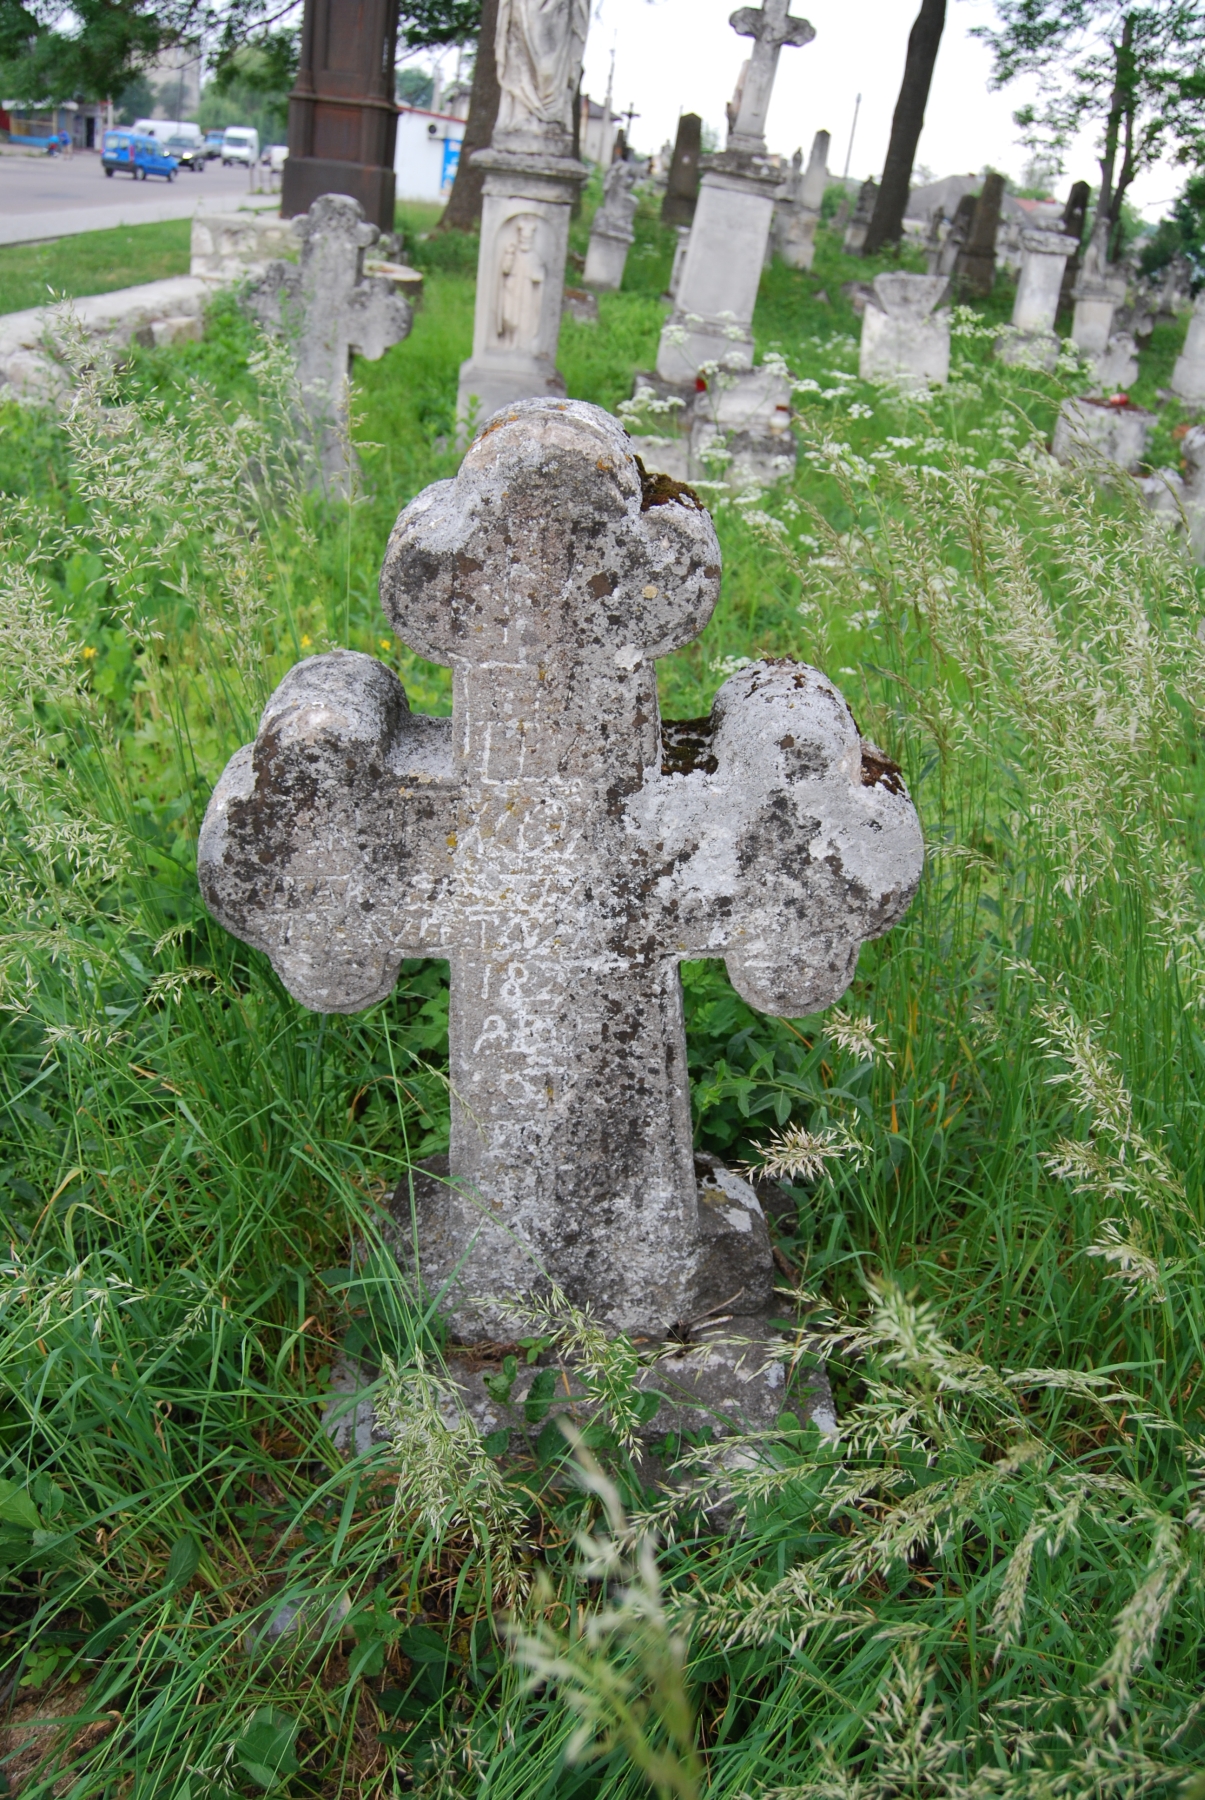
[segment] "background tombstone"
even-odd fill
[[[676,228],[676,241],[666,297],[672,302],[676,299],[677,295],[690,237],[690,227],[680,226]]]
[[[661,219],[664,224],[677,227],[690,226],[693,221],[699,193],[702,121],[700,115],[689,113],[680,116],[668,177],[667,185],[661,208]]]
[[[764,1219],[752,1190],[712,1169],[703,1192],[695,1171],[678,963],[688,956],[722,957],[747,1004],[791,1018],[831,1004],[848,986],[863,939],[882,934],[905,913],[922,871],[922,831],[897,769],[862,740],[844,699],[821,673],[792,662],[754,663],[724,683],[706,723],[659,725],[655,660],[701,632],[718,598],[721,555],[710,518],[690,493],[669,494],[642,476],[624,427],[596,406],[543,399],[510,407],[476,437],[455,479],[430,486],[397,519],[381,577],[388,620],[408,645],[453,669],[453,718],[413,716],[397,677],[374,658],[341,650],[297,664],[268,703],[255,744],[236,753],[216,787],[202,829],[197,867],[207,906],[230,931],[265,951],[293,996],[317,1012],[357,1012],[390,992],[406,955],[448,957],[452,1119],[449,1178],[417,1180],[401,1192],[402,1234],[433,1293],[447,1281],[450,1321],[463,1339],[499,1336],[500,1300],[539,1291],[549,1277],[608,1327],[663,1339],[674,1323],[719,1307],[757,1317],[771,1302],[773,1268]]]
[[[996,260],[996,244],[1006,177],[995,172],[988,172],[982,190],[975,202],[968,235],[958,254],[953,273],[957,292],[963,297],[988,298],[995,284]]]
[[[583,279],[585,287],[616,291],[621,287],[628,251],[635,235],[633,223],[639,201],[634,189],[638,171],[631,162],[615,162],[608,170],[604,179],[604,198],[593,218]]]
[[[872,295],[862,313],[859,377],[869,381],[888,381],[900,386],[919,387],[947,382],[949,374],[950,344],[950,315],[948,309],[933,311],[950,286],[945,277],[893,272],[875,276]]]
[[[1131,473],[1136,472],[1144,458],[1149,432],[1155,421],[1153,414],[1131,404],[1088,397],[1072,397],[1062,403],[1052,442],[1052,453],[1057,461],[1067,466],[1103,461]]]
[[[1189,325],[1183,350],[1175,363],[1170,383],[1171,392],[1192,406],[1205,406],[1205,288],[1197,299]]]
[[[779,55],[783,45],[803,46],[815,35],[810,23],[788,15],[787,0],[766,0],[763,8],[743,7],[732,14],[733,30],[756,41],[741,87],[741,101],[730,130],[727,150],[705,159],[698,203],[673,311],[661,335],[656,367],[658,379],[692,391],[696,374],[702,363],[716,361],[731,369],[753,366],[752,318],[781,176],[767,158],[763,132]]]
[[[326,194],[314,201],[306,217],[294,221],[293,231],[303,240],[299,264],[274,260],[248,295],[247,305],[264,327],[288,338],[296,355],[298,387],[315,435],[324,483],[331,492],[346,492],[349,474],[347,389],[353,353],[374,361],[411,331],[412,311],[388,278],[363,276],[364,252],[380,235],[376,226],[366,221],[359,203],[347,195]]]
[[[854,211],[843,240],[843,249],[846,254],[852,255],[861,254],[877,198],[879,185],[872,179],[868,179],[860,188]]]
[[[976,197],[965,193],[958,201],[948,232],[941,244],[935,267],[928,271],[932,274],[940,274],[948,278],[953,277],[970,234],[977,202]]]
[[[776,204],[774,237],[776,249],[788,266],[802,270],[810,270],[814,262],[816,232],[827,182],[827,157],[830,139],[828,132],[816,132],[807,169],[801,169],[802,157],[800,150],[796,152],[786,193]]]
[[[1198,425],[1189,429],[1179,443],[1184,469],[1165,468],[1139,481],[1148,505],[1154,513],[1171,527],[1184,526],[1192,555],[1198,564],[1205,564],[1205,427]]]
[[[1059,341],[1054,332],[1065,261],[1075,247],[1075,241],[1055,230],[1028,230],[1022,233],[1023,260],[1011,322],[1012,332],[998,341],[997,352],[1003,361],[1053,369],[1059,353]]]
[[[1071,187],[1060,225],[1062,234],[1076,239],[1077,249],[1068,259],[1060,295],[1059,315],[1070,314],[1074,304],[1074,287],[1078,279],[1083,236],[1091,190],[1087,181],[1076,181]]]
[[[327,193],[347,194],[359,202],[367,218],[384,232],[394,230],[396,110],[393,84],[399,0],[305,0],[297,78],[289,100],[288,157],[284,167],[280,213],[285,218],[306,213],[315,199]]]
[[[1103,258],[1103,243],[1095,236],[1084,258],[1078,279],[1073,290],[1075,303],[1071,336],[1078,349],[1088,358],[1098,381],[1126,365],[1124,356],[1119,358],[1113,336],[1113,323],[1116,309],[1125,302],[1127,285],[1124,273],[1108,267]],[[1131,380],[1137,378],[1136,364]],[[1109,385],[1118,385],[1114,379]]]
[[[574,110],[589,17],[589,0],[559,0],[555,10],[544,0],[500,0],[495,48],[501,97],[490,149],[476,152],[473,160],[485,170],[472,355],[460,369],[457,412],[462,435],[472,414],[482,417],[519,398],[565,392],[556,363],[571,207],[588,172],[572,154]]]

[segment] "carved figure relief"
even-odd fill
[[[506,348],[536,349],[538,345],[547,269],[540,252],[540,217],[534,214],[521,214],[508,221],[503,233],[495,309],[495,329],[498,342]]]

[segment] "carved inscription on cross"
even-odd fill
[[[739,110],[728,135],[728,149],[765,153],[765,127],[780,51],[784,45],[802,47],[814,40],[815,30],[808,21],[789,15],[789,0],[764,0],[761,9],[750,6],[741,7],[730,16],[730,25],[738,35],[754,38],[755,43],[745,75]]]
[[[363,276],[363,252],[380,238],[378,227],[366,221],[361,205],[348,195],[321,195],[293,226],[303,240],[299,265],[274,260],[249,297],[249,305],[266,328],[285,334],[294,346],[300,392],[316,434],[326,485],[340,488],[346,480],[347,390],[353,353],[375,361],[411,331],[411,307],[386,278]]]
[[[793,1017],[830,1004],[850,982],[861,942],[888,929],[908,907],[923,856],[917,817],[895,768],[864,746],[843,698],[818,671],[791,662],[753,664],[723,684],[709,720],[660,726],[654,660],[698,635],[717,600],[721,562],[712,522],[687,489],[645,476],[618,421],[586,403],[540,399],[502,410],[477,435],[456,478],[427,488],[398,518],[380,583],[386,615],[407,645],[453,670],[453,718],[417,717],[392,672],[367,656],[338,651],[297,665],[267,705],[255,744],[237,753],[216,788],[202,831],[198,869],[208,907],[238,937],[265,950],[291,994],[315,1011],[356,1011],[389,994],[404,956],[446,957],[450,964],[451,1182],[419,1207],[417,1246],[429,1286],[453,1277],[451,1317],[464,1336],[492,1328],[466,1296],[532,1290],[545,1272],[613,1327],[652,1333],[745,1291],[744,1311],[769,1299],[770,1265],[763,1223],[737,1202],[705,1211],[695,1184],[679,961],[720,956],[750,1005]]]

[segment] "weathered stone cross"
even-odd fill
[[[789,0],[763,0],[763,8],[741,7],[730,16],[730,25],[738,35],[756,40],[744,81],[739,111],[728,137],[728,149],[765,153],[765,127],[780,51],[784,45],[803,47],[814,39],[816,31],[808,21],[789,16]]]
[[[347,478],[347,387],[353,353],[374,361],[411,331],[411,306],[385,278],[363,276],[363,251],[379,239],[379,229],[367,221],[357,200],[344,194],[320,195],[294,227],[302,239],[300,262],[272,261],[249,297],[250,308],[267,328],[287,335],[295,349],[299,390],[317,437],[324,483],[331,489],[342,490]]]
[[[451,1182],[422,1198],[416,1232],[424,1276],[433,1289],[455,1274],[450,1311],[462,1335],[496,1334],[497,1320],[467,1297],[533,1290],[544,1271],[611,1326],[650,1334],[746,1291],[740,1310],[752,1312],[770,1296],[769,1246],[757,1210],[716,1190],[702,1206],[694,1170],[679,960],[723,956],[739,993],[761,1010],[794,1017],[831,1003],[850,982],[862,939],[885,932],[906,910],[920,874],[922,847],[916,814],[894,768],[863,745],[844,699],[818,671],[789,662],[753,664],[723,684],[708,721],[660,726],[654,661],[701,632],[718,597],[721,558],[710,518],[686,488],[645,476],[618,421],[587,404],[539,398],[502,410],[477,435],[456,478],[430,486],[399,515],[382,571],[382,602],[396,632],[421,655],[453,669],[452,719],[415,716],[395,675],[369,656],[339,651],[297,664],[266,707],[255,743],[234,756],[214,792],[201,835],[198,872],[209,909],[236,935],[266,952],[291,994],[315,1011],[358,1011],[391,992],[403,956],[450,960]]]

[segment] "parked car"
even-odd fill
[[[211,130],[204,136],[203,147],[205,156],[208,161],[221,157],[224,137],[224,130]]]
[[[261,164],[269,168],[272,174],[280,174],[288,157],[289,152],[287,144],[273,144],[265,147],[260,158]]]
[[[221,156],[223,166],[242,164],[251,168],[257,161],[259,156],[259,142],[257,130],[251,128],[230,127],[224,132]]]
[[[174,181],[177,168],[177,160],[152,138],[140,135],[128,130],[112,130],[104,134],[101,160],[105,176],[111,178],[116,171],[128,172],[134,180],[145,179],[151,174],[163,176],[170,182]]]
[[[204,172],[206,165],[206,158],[203,145],[188,138],[175,136],[167,140],[164,149],[175,158],[180,167],[189,169],[193,172]]]

